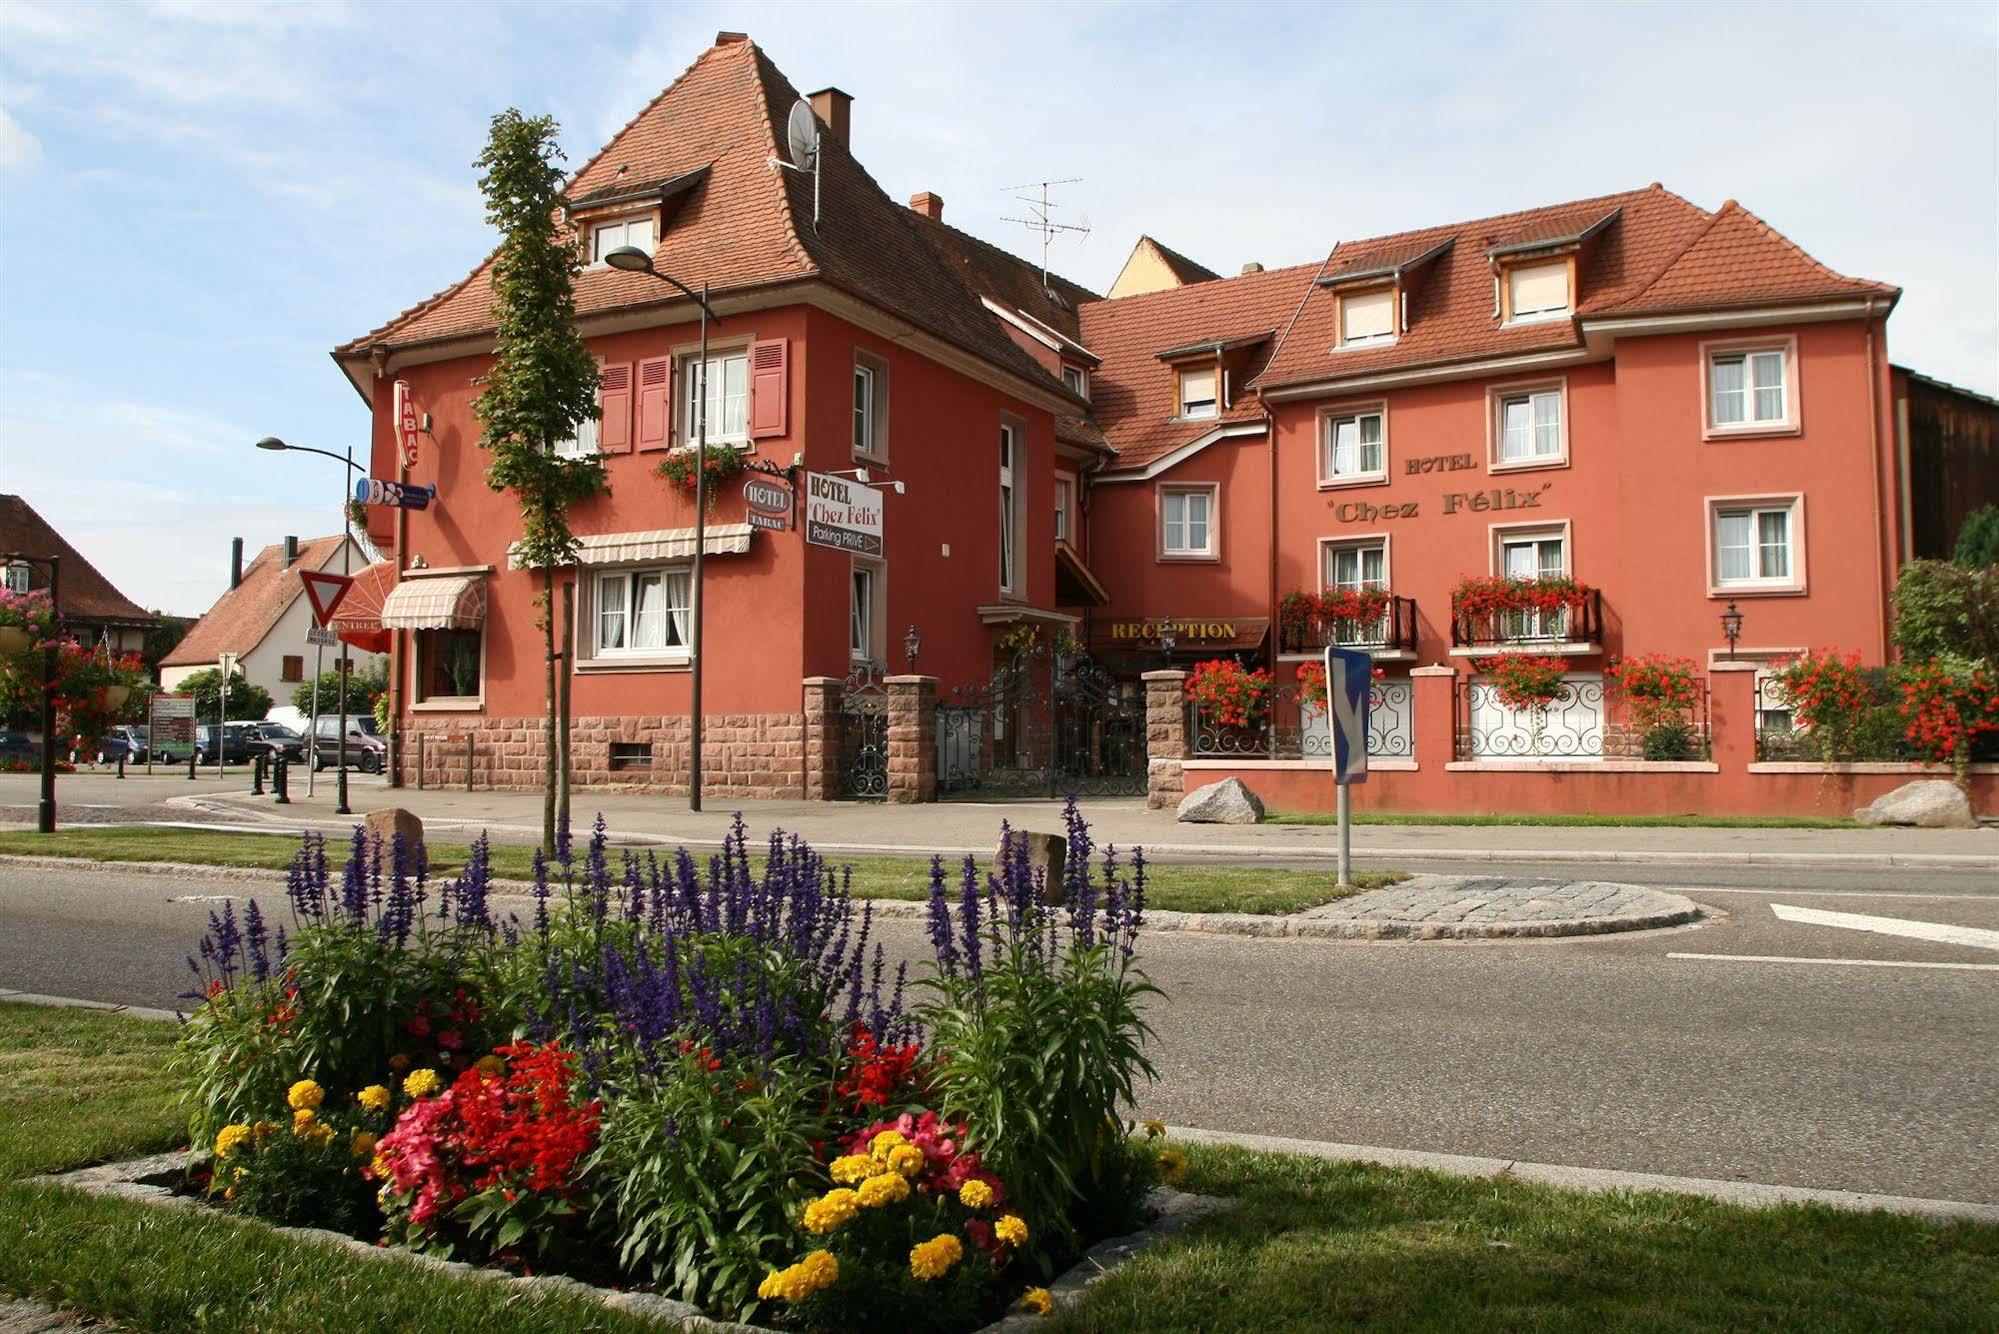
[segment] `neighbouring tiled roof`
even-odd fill
[[[918,231],[967,287],[978,295],[1038,320],[1066,337],[1079,340],[1079,307],[1102,296],[1051,272],[1044,290],[1040,267],[938,220],[910,211]]]
[[[287,567],[282,544],[267,545],[248,565],[238,586],[224,593],[162,661],[162,667],[213,665],[223,652],[246,656],[261,643],[303,591],[299,570],[320,570],[339,552],[341,537],[335,535],[300,541],[298,559]]]
[[[85,620],[142,624],[154,623],[158,618],[121,593],[20,495],[0,495],[0,550],[34,556],[59,558],[60,566],[58,614]],[[31,573],[32,588],[47,588],[47,572],[37,567]]]
[[[1582,318],[1747,306],[1774,301],[1809,301],[1896,294],[1893,287],[1840,275],[1820,264],[1733,201],[1712,215],[1656,184],[1644,189],[1337,245],[1327,264],[1334,273],[1355,257],[1373,264],[1385,256],[1417,254],[1447,239],[1456,243],[1407,286],[1409,324],[1395,344],[1334,352],[1335,297],[1316,286],[1306,294],[1296,322],[1256,380],[1259,389],[1353,377],[1389,370],[1580,346],[1577,322],[1568,318],[1503,327],[1495,316],[1490,248],[1573,237],[1615,212],[1585,251],[1576,314]]]
[[[846,148],[830,134],[822,135],[820,220],[814,227],[811,177],[771,167],[796,90],[753,42],[740,39],[713,45],[578,171],[565,190],[572,199],[590,198],[624,182],[668,180],[707,165],[708,177],[684,202],[654,249],[657,267],[693,284],[706,280],[714,293],[817,277],[1036,384],[1063,393],[1060,383],[1015,344],[917,228],[922,219],[888,199]],[[486,333],[492,328],[489,255],[467,278],[334,352],[353,356],[376,344],[402,346]],[[650,274],[586,269],[575,282],[576,311],[581,316],[681,299]]]
[[[1144,238],[1150,242],[1158,256],[1181,284],[1188,285],[1218,279],[1221,275],[1149,236]]]
[[[1174,367],[1158,359],[1161,352],[1204,342],[1221,342],[1286,328],[1318,269],[1317,264],[1274,270],[1087,304],[1081,310],[1082,340],[1102,361],[1091,377],[1092,420],[1118,454],[1113,469],[1141,468],[1224,425],[1260,418],[1262,409],[1243,383],[1234,384],[1234,402],[1217,417],[1196,422],[1175,421],[1177,380]],[[1245,379],[1254,374],[1269,352],[1267,347],[1253,352]]]

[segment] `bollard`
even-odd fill
[[[119,755],[117,763],[117,778],[122,781],[126,776],[125,770],[126,768],[127,752]]]
[[[286,756],[281,751],[275,758],[273,776],[274,804],[290,804],[288,793],[288,772],[289,764]]]
[[[467,768],[465,789],[468,793],[473,792],[474,734],[468,731],[465,736],[466,744],[466,762]]]
[[[418,732],[415,739],[416,745],[415,765],[416,769],[416,785],[419,791],[425,788],[424,766],[425,736],[424,732]]]
[[[191,744],[188,762],[188,779],[192,781],[197,779],[197,773],[198,751],[194,749]]]
[[[260,751],[252,757],[253,780],[252,795],[258,796],[264,795],[264,776],[267,757],[266,752]]]

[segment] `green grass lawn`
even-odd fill
[[[1352,818],[1356,825],[1440,825],[1455,826],[1642,827],[1854,829],[1868,828],[1847,819],[1770,816],[1631,815],[1622,816],[1569,813],[1483,815],[1374,812],[1355,811]],[[1335,825],[1336,815],[1324,812],[1272,812],[1266,816],[1266,823],[1285,825]]]
[[[0,831],[0,854],[49,855],[96,861],[160,861],[283,870],[297,847],[296,839],[265,834],[139,826],[77,826],[47,836],[28,831]],[[1154,908],[1179,911],[1284,914],[1338,899],[1332,870],[1294,870],[1246,866],[1154,864],[1148,873],[1148,902]],[[917,859],[866,858],[849,860],[833,857],[835,864],[853,866],[853,892],[862,897],[913,900],[927,896],[930,863]],[[494,871],[503,878],[530,879],[532,850],[524,845],[495,844],[492,849]],[[433,872],[454,872],[468,855],[465,843],[430,842]],[[1357,873],[1357,887],[1370,888],[1408,878],[1405,871]],[[342,856],[344,851],[329,839],[329,856]]]
[[[1096,1286],[1083,1306],[1049,1322],[1049,1329],[1127,1334],[1164,1331],[1317,1330],[1352,1325],[1447,1331],[1493,1328],[1664,1330],[1774,1326],[1801,1329],[1988,1329],[1999,1300],[1999,1228],[1791,1206],[1755,1211],[1676,1195],[1588,1196],[1525,1183],[1479,1180],[1193,1146],[1188,1187],[1240,1198],[1240,1207],[1160,1245]],[[182,1119],[162,1066],[174,1027],[120,1016],[0,1003],[0,1290],[148,1329],[242,1331],[395,1328],[430,1331],[634,1330],[651,1327],[578,1298],[533,1296],[281,1236],[253,1222],[216,1213],[186,1213],[23,1183],[19,1177],[160,1151],[182,1141]]]

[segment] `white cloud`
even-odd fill
[[[0,172],[26,172],[39,165],[43,157],[43,149],[40,140],[3,107],[0,107]]]

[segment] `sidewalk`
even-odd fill
[[[1354,833],[1355,856],[1407,862],[1429,861],[1756,863],[1785,865],[1999,867],[1999,828],[1968,830],[1362,825]],[[755,837],[777,826],[826,850],[850,853],[989,854],[1001,820],[1033,830],[1060,831],[1060,801],[948,802],[920,806],[809,802],[713,803],[702,813],[689,812],[683,798],[581,791],[573,803],[579,826],[603,813],[612,832],[626,841],[700,844],[720,841],[739,806]],[[1099,845],[1142,846],[1155,855],[1220,861],[1266,857],[1312,859],[1336,856],[1336,831],[1330,826],[1232,826],[1184,824],[1131,798],[1089,800],[1084,806]],[[401,804],[436,829],[489,830],[501,841],[531,841],[540,830],[541,800],[533,793],[423,791],[356,785],[350,795],[355,813]],[[313,800],[296,796],[289,807],[212,787],[190,798],[211,811],[236,811],[259,822],[341,828],[329,784]]]

